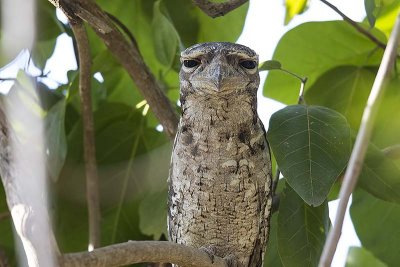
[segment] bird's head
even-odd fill
[[[221,96],[252,91],[250,92],[255,95],[259,84],[258,61],[258,55],[251,49],[242,45],[224,42],[207,43],[197,44],[184,50],[181,54],[181,61],[182,65],[180,73],[181,90],[182,94],[187,94],[191,93],[203,95],[212,95]]]

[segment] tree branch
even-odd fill
[[[100,246],[100,223],[101,219],[99,193],[99,185],[96,159],[96,155],[94,135],[94,126],[92,109],[91,88],[91,58],[89,48],[89,42],[85,27],[82,21],[75,21],[70,23],[77,42],[80,66],[79,67],[79,87],[81,102],[81,106],[83,121],[84,153],[86,177],[86,189],[88,209],[89,225],[89,251]]]
[[[342,186],[339,195],[340,200],[334,225],[330,231],[321,256],[319,264],[319,267],[326,267],[330,266],[340,237],[344,218],[350,195],[353,191],[358,179],[367,149],[373,127],[374,122],[379,106],[380,100],[383,94],[387,80],[393,68],[397,54],[397,50],[400,40],[400,14],[399,14],[392,32],[380,66],[372,88],[365,108],[363,114],[360,127],[350,159],[343,180]]]
[[[348,22],[351,26],[352,26],[359,32],[364,35],[373,42],[377,44],[380,48],[384,49],[386,48],[386,44],[382,42],[378,39],[372,34],[368,31],[366,30],[362,27],[356,22],[347,16],[342,12],[335,6],[329,2],[325,0],[319,0],[322,2],[326,5],[332,9],[342,17],[344,21]]]
[[[207,0],[193,0],[194,4],[200,8],[204,13],[213,18],[215,18],[219,16],[223,16],[233,10],[239,7],[248,1],[249,0],[228,0],[222,3],[217,3]]]
[[[129,242],[117,244],[96,249],[91,252],[85,252],[65,254],[58,260],[61,267],[89,267],[106,266],[108,267],[123,266],[136,263],[153,262],[170,262],[178,265],[188,267],[227,267],[225,260],[217,256],[212,260],[206,252],[190,247],[184,245],[166,241],[129,241]]]
[[[122,34],[112,22],[107,14],[92,0],[48,0],[55,6],[61,8],[66,15],[73,21],[75,16],[87,22],[104,42],[111,52],[127,71],[150,106],[155,115],[162,125],[171,140],[175,137],[176,130],[178,123],[178,117],[171,103],[162,90],[154,77],[145,63],[137,47],[126,40]]]

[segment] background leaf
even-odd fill
[[[308,90],[305,95],[306,103],[314,105],[321,105],[336,110],[346,117],[350,125],[354,130],[358,129],[361,119],[362,113],[375,77],[376,72],[376,68],[368,68],[353,66],[338,66],[322,74]]]
[[[345,118],[338,113],[325,107],[315,106],[293,105],[295,106],[289,106],[273,114],[270,120],[269,128],[267,136],[279,167],[288,184],[310,205],[317,206],[322,204],[326,198],[333,184],[346,165],[350,154],[350,129]]]
[[[286,12],[284,24],[286,25],[292,20],[294,16],[303,13],[306,8],[308,0],[286,0],[285,3],[286,8]]]
[[[358,247],[350,247],[349,250],[346,261],[346,263],[345,267],[387,267],[387,265],[381,262],[379,259],[375,258],[373,254],[364,248]]]
[[[141,202],[139,209],[139,213],[140,219],[139,225],[141,232],[147,235],[152,236],[155,240],[159,240],[164,233],[164,237],[168,237],[167,228],[167,210],[168,208],[166,203],[167,195],[167,189],[156,193],[146,195]],[[160,203],[165,203],[165,205],[160,205]]]
[[[326,202],[322,205],[318,207],[313,207],[309,206],[288,186],[286,186],[281,196],[278,218],[278,247],[282,262],[285,267],[312,266],[317,266],[323,247],[330,224],[328,213],[328,207]]]
[[[364,0],[364,5],[366,12],[368,21],[371,27],[374,27],[376,19],[376,17],[374,13],[376,7],[375,2],[375,0]]]
[[[380,200],[360,189],[354,192],[352,203],[350,210],[351,218],[355,227],[356,233],[360,240],[363,247],[364,247],[389,266],[397,266],[400,259],[400,248],[398,245],[400,238],[400,233],[398,223],[400,220],[400,205]]]
[[[345,22],[341,21],[331,21],[327,22],[310,22],[302,24],[287,32],[280,40],[272,58],[279,61],[286,69],[303,77],[308,77],[308,86],[312,86],[317,79],[321,74],[334,67],[344,65],[365,66],[378,65],[382,55],[382,50],[376,50],[376,45],[364,36],[357,32]],[[264,95],[282,102],[289,104],[295,103],[298,95],[298,80],[285,73],[279,72],[271,72],[267,77],[264,87]],[[385,37],[376,29],[371,32],[385,43]],[[318,41],[315,41],[315,36],[318,36]]]
[[[166,66],[170,67],[177,55],[180,49],[180,43],[179,36],[175,29],[173,25],[166,16],[162,13],[161,8],[161,0],[160,0],[156,2],[155,1],[154,5],[152,25],[152,29],[153,37],[155,45],[155,53],[159,61]]]

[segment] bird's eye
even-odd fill
[[[244,60],[239,63],[242,67],[243,67],[247,69],[254,69],[256,66],[256,62],[252,60]]]
[[[197,66],[201,63],[197,60],[183,60],[183,65],[188,68],[192,68]]]

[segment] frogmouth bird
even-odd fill
[[[257,113],[257,90],[259,85],[258,56],[252,49],[242,45],[223,42],[196,44],[181,53],[180,90],[180,100],[182,112],[173,148],[169,178],[168,221],[169,239],[174,242],[205,250],[214,255],[227,259],[228,266],[255,267],[262,266],[264,254],[268,238],[272,199],[271,190],[271,162],[269,148],[264,127]]]

